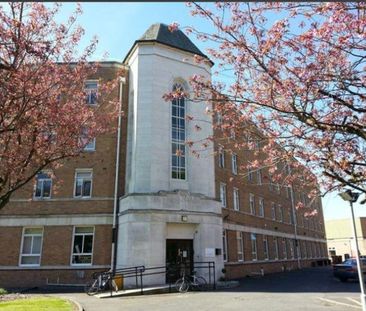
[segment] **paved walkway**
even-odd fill
[[[189,292],[185,294],[176,293],[99,299],[95,297],[90,297],[83,293],[71,293],[56,294],[66,297],[70,297],[80,302],[86,311],[155,311],[169,311],[173,310],[182,311],[208,310],[213,311],[217,310],[282,311],[332,311],[361,310],[360,303],[359,286],[357,282],[342,283],[332,277],[331,267],[319,267],[266,276],[262,278],[250,278],[242,279],[238,288],[223,291],[209,292]]]

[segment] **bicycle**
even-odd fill
[[[182,292],[187,292],[189,288],[193,288],[199,290],[203,290],[207,287],[207,282],[205,278],[201,276],[197,276],[195,271],[193,272],[191,276],[186,276],[185,271],[183,271],[183,274],[182,278],[178,279],[175,284],[175,287],[177,291]]]
[[[117,292],[118,292],[118,287],[112,277],[112,274],[107,272],[99,272],[93,274],[93,281],[86,285],[84,289],[86,293],[90,296],[97,294],[99,292],[110,289],[110,285],[112,285],[113,289]]]

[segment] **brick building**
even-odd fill
[[[317,202],[318,216],[307,220],[293,210],[288,190],[260,181],[260,172],[251,173],[243,179],[239,165],[248,155],[220,153],[220,144],[210,145],[197,159],[185,145],[184,140],[200,140],[213,134],[211,118],[205,112],[207,102],[190,104],[186,99],[175,100],[170,104],[161,99],[164,93],[178,87],[189,91],[188,79],[193,73],[210,77],[211,62],[196,64],[191,57],[196,54],[206,57],[181,31],[169,32],[166,25],[154,24],[133,45],[123,62],[103,62],[96,76],[86,82],[87,105],[103,104],[103,99],[94,97],[99,78],[112,79],[123,66],[126,75],[114,95],[120,99],[124,113],[120,131],[98,137],[88,144],[80,157],[65,161],[62,167],[53,172],[44,170],[30,183],[15,193],[10,202],[0,213],[0,287],[36,286],[50,284],[83,284],[89,280],[92,272],[109,269],[114,264],[117,268],[140,265],[158,266],[181,261],[215,261],[218,278],[225,265],[229,279],[239,277],[264,269],[265,273],[310,265],[312,261],[327,257],[321,202]],[[204,121],[201,131],[195,131],[192,124],[186,121],[187,114]],[[165,282],[160,275],[147,280],[151,283]],[[295,194],[305,199],[307,194],[295,188]],[[118,151],[117,142],[118,136],[120,145]],[[175,153],[178,148],[183,153]]]

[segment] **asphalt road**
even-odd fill
[[[162,311],[169,310],[186,311],[205,310],[210,311],[217,310],[280,311],[294,310],[329,311],[361,310],[360,303],[359,285],[356,281],[352,282],[342,283],[332,277],[331,267],[320,267],[269,275],[256,278],[247,278],[240,280],[240,286],[234,289],[209,292],[189,292],[185,294],[174,293],[170,294],[149,295],[99,299],[95,297],[90,297],[82,293],[57,293],[58,296],[70,297],[77,301],[84,307],[85,311],[134,311],[157,310]]]

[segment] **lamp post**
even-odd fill
[[[357,200],[360,194],[360,193],[350,191],[352,190],[347,190],[344,192],[339,194],[343,200],[347,201],[350,203],[351,211],[351,216],[353,231],[353,235],[355,243],[356,249],[356,257],[358,273],[361,292],[361,297],[362,311],[366,311],[366,298],[364,284],[363,274],[360,257],[358,242],[357,237],[355,219],[354,214],[353,205]]]

